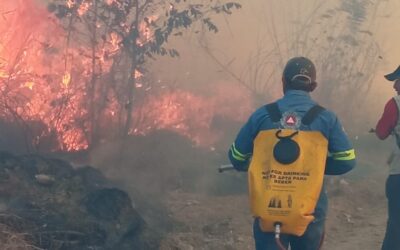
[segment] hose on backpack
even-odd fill
[[[287,250],[285,246],[284,246],[280,240],[281,226],[282,224],[279,222],[277,222],[274,224],[275,228],[275,240],[277,245],[279,249],[280,250]]]

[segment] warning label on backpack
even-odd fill
[[[314,219],[313,214],[323,185],[323,181],[328,148],[328,142],[324,135],[318,131],[299,131],[297,135],[293,138],[300,147],[300,157],[294,162],[287,164],[280,163],[274,159],[274,150],[275,146],[280,139],[276,137],[278,129],[272,129],[259,132],[255,140],[254,145],[253,157],[248,171],[250,201],[253,216],[260,218],[260,226],[263,232],[274,232],[274,223],[278,221],[284,225],[281,229],[283,233],[302,236],[310,222]],[[292,135],[294,130],[281,130],[281,137]],[[295,123],[293,117],[288,117],[287,124]]]
[[[303,182],[307,181],[309,176],[310,176],[310,173],[304,172],[297,172],[285,171],[273,170],[269,170],[267,171],[263,171],[262,174],[262,178],[265,180],[269,180],[274,184],[292,184],[295,182]]]

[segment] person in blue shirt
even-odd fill
[[[328,141],[328,156],[326,160],[325,175],[339,175],[344,174],[353,169],[356,163],[355,154],[354,150],[337,116],[332,112],[326,109],[321,108],[319,113],[311,123],[306,126],[302,124],[301,120],[309,110],[318,104],[310,97],[310,93],[317,87],[316,76],[316,70],[312,61],[304,57],[294,57],[288,61],[283,71],[282,82],[284,96],[275,102],[281,114],[281,118],[278,122],[274,122],[267,106],[263,106],[256,110],[241,129],[238,134],[228,153],[229,159],[236,170],[241,171],[247,171],[253,153],[254,141],[260,131],[272,129],[286,129],[319,131]],[[314,221],[309,224],[305,232],[302,236],[287,235],[283,234],[281,240],[286,249],[290,244],[292,250],[318,250],[322,244],[324,233],[324,227],[328,204],[325,188],[323,186],[321,193],[314,211]],[[263,232],[260,228],[258,218],[255,218],[253,228],[256,250],[274,250],[280,249],[275,240],[275,236],[273,232]]]

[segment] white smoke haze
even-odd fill
[[[96,166],[119,185],[127,189],[134,198],[136,205],[152,225],[159,226],[168,231],[176,218],[169,214],[179,202],[178,214],[184,216],[179,222],[192,229],[195,235],[198,224],[210,223],[202,218],[195,222],[189,220],[191,215],[183,213],[187,207],[198,212],[206,210],[205,215],[215,214],[217,218],[226,218],[233,209],[225,213],[219,198],[231,200],[246,207],[246,175],[235,173],[217,174],[217,166],[227,163],[226,153],[240,127],[256,107],[275,100],[282,95],[281,76],[286,61],[294,56],[307,56],[316,64],[318,88],[312,95],[321,105],[337,113],[354,144],[358,154],[359,166],[349,178],[350,186],[365,181],[358,188],[368,186],[368,180],[374,180],[374,185],[381,187],[385,173],[384,162],[389,151],[391,141],[380,142],[367,131],[375,125],[387,100],[395,94],[390,83],[384,79],[383,75],[393,71],[399,65],[400,13],[400,1],[393,0],[237,0],[243,7],[229,15],[222,14],[214,16],[219,30],[215,35],[202,25],[195,25],[183,31],[183,36],[170,37],[167,47],[177,49],[179,57],[157,57],[145,64],[142,81],[135,84],[138,89],[150,89],[135,96],[138,106],[134,107],[134,123],[130,135],[123,139],[115,139],[113,118],[115,103],[103,112],[111,115],[99,120],[102,138],[96,147],[85,153],[84,162]],[[82,85],[89,81],[90,70],[83,70],[88,57],[80,57],[79,50],[73,51],[73,56],[83,60],[76,60],[76,77],[64,73],[64,62],[57,59],[63,53],[65,44],[56,42],[64,38],[47,33],[55,46],[38,55],[53,55],[45,60],[29,61],[29,69],[44,65],[41,70],[55,74],[55,78]],[[23,137],[12,120],[0,120],[1,134],[0,146],[2,150],[22,148],[19,144],[36,137]],[[80,106],[73,106],[64,121],[57,131],[72,133],[79,128],[81,138],[85,136],[85,123],[73,115],[77,113],[82,116]],[[346,198],[339,197],[340,201],[332,206],[340,226],[349,225],[340,220],[344,209],[359,211],[364,210],[367,215],[371,211],[364,208],[369,200],[361,200],[352,207],[346,204]],[[42,100],[53,100],[44,92],[31,100],[43,104],[33,109],[39,111],[34,117],[46,118],[46,125],[53,125],[53,120],[48,122],[47,111],[52,111],[52,106]],[[245,222],[244,240],[236,241],[236,248],[251,242],[250,222],[245,220],[244,208],[241,214],[230,214],[232,218],[241,217]],[[46,82],[25,81],[23,74],[24,93],[41,86],[47,88],[51,85]],[[16,6],[23,5],[25,1],[1,0],[0,8],[12,12]],[[3,78],[1,70],[5,47],[0,33],[0,84]],[[43,140],[43,151],[51,151],[59,141]],[[380,199],[372,209],[385,210],[383,195],[374,193]],[[30,125],[33,131],[46,131],[46,127],[35,120]],[[340,233],[336,232],[328,241],[328,249],[333,250]],[[105,86],[111,82],[108,78],[109,68],[104,67],[105,72],[99,82]],[[49,0],[34,0],[35,4],[46,9]],[[0,12],[0,31],[9,29],[1,25],[1,18],[8,18],[9,12]],[[84,143],[60,149],[86,149]],[[203,242],[201,233],[193,242]],[[27,46],[26,51],[37,50],[35,46]],[[384,224],[384,214],[376,224]],[[68,146],[68,136],[61,137]],[[76,94],[85,88],[77,88]],[[180,249],[191,249],[186,245]],[[364,223],[367,218],[356,222]],[[209,210],[201,202],[210,206]],[[9,42],[9,46],[18,44]],[[35,30],[43,29],[42,25]]]
[[[384,80],[383,75],[394,70],[398,64],[397,59],[400,52],[397,44],[399,29],[394,23],[399,20],[399,14],[394,11],[400,4],[396,1],[338,0],[322,1],[324,0],[286,1],[270,0],[272,1],[238,1],[243,7],[239,10],[235,10],[233,15],[222,14],[215,16],[216,23],[219,29],[218,33],[207,32],[206,27],[195,25],[183,32],[183,36],[171,37],[167,47],[177,49],[180,54],[179,58],[157,57],[155,61],[150,60],[146,65],[146,72],[142,81],[137,86],[148,89],[162,88],[187,90],[204,97],[205,101],[217,91],[216,85],[224,83],[222,88],[234,92],[246,89],[247,93],[243,97],[249,100],[231,98],[232,102],[247,103],[244,105],[255,102],[254,108],[261,104],[272,101],[281,96],[281,74],[286,61],[294,56],[306,56],[313,60],[317,68],[317,80],[319,85],[313,96],[324,106],[337,112],[348,131],[358,135],[373,127],[387,99],[393,95],[391,83]],[[24,5],[24,1],[3,2],[4,13],[2,17],[7,19],[13,11],[12,6]],[[89,73],[84,71],[86,76],[71,76],[77,81],[83,82],[88,80]],[[51,1],[45,0],[35,0],[37,4],[44,8]],[[84,148],[83,142],[82,145],[64,145],[64,149]],[[52,58],[52,71],[56,67],[61,68],[64,63],[56,63]],[[139,133],[145,133],[146,128],[131,128]],[[69,73],[59,72],[63,78],[70,77]],[[28,82],[24,84],[32,89],[34,82]],[[140,101],[144,94],[139,94],[136,98],[142,103],[147,101]],[[59,37],[53,40],[53,44],[63,40]],[[164,128],[167,126],[150,124],[154,127]],[[222,99],[220,91],[215,97]],[[63,143],[67,144],[68,140],[64,136]],[[73,61],[65,62],[68,67]],[[58,45],[55,50],[63,48]],[[251,113],[251,108],[245,112]],[[103,112],[114,112],[107,110]]]
[[[336,192],[348,192],[355,204],[342,201],[342,197],[332,201],[332,208],[328,232],[327,249],[351,249],[347,244],[337,245],[347,236],[342,229],[352,223],[363,225],[372,211],[384,211],[385,205],[383,190],[383,182],[386,171],[384,162],[390,151],[392,141],[379,142],[368,130],[375,125],[387,100],[395,94],[392,88],[392,84],[384,79],[383,75],[394,70],[399,64],[400,49],[397,45],[400,28],[395,25],[400,19],[400,14],[395,11],[400,5],[399,1],[341,1],[337,0],[277,1],[240,1],[243,8],[232,16],[219,18],[220,31],[216,34],[198,34],[196,29],[191,30],[189,35],[172,41],[171,45],[179,48],[181,56],[177,59],[161,58],[153,63],[155,77],[165,83],[172,83],[174,87],[200,91],[223,80],[231,82],[231,88],[244,87],[252,93],[251,98],[259,105],[272,101],[281,96],[281,74],[285,63],[290,57],[302,55],[309,57],[315,62],[317,69],[318,90],[312,94],[322,105],[338,113],[357,150],[358,165],[347,181],[340,179],[332,180],[334,189],[330,190],[332,195]],[[244,180],[228,174],[224,177],[214,177],[210,166],[204,166],[203,178],[197,181],[198,192],[214,186],[217,180],[223,193],[230,189],[242,193],[238,188],[246,185]],[[378,248],[383,234],[386,219],[383,213],[377,217],[376,235],[365,240],[371,228],[354,226],[353,240],[368,250]],[[371,209],[367,208],[370,203],[369,198],[364,198],[363,194],[377,199]],[[224,164],[223,153],[218,164]],[[355,214],[359,221],[351,216],[353,209]],[[339,190],[350,182],[350,187]],[[362,188],[355,187],[360,180]],[[231,141],[235,138],[233,133],[229,136]]]
[[[316,0],[298,1],[242,1],[242,9],[230,17],[221,17],[221,31],[215,35],[204,35],[199,41],[197,35],[176,42],[182,49],[181,58],[175,61],[168,61],[174,68],[165,67],[165,58],[160,60],[159,72],[165,72],[167,81],[177,81],[184,85],[197,86],[223,78],[229,77],[232,81],[246,86],[256,93],[264,97],[265,102],[278,98],[281,94],[281,73],[285,63],[289,58],[300,55],[307,56],[315,62],[317,69],[317,78],[319,85],[314,95],[321,104],[338,112],[347,128],[351,130],[364,130],[374,125],[387,99],[393,95],[391,83],[384,80],[383,75],[394,70],[398,65],[399,48],[395,45],[399,35],[399,28],[394,25],[399,19],[399,14],[394,11],[400,4],[396,1],[320,1]],[[217,64],[208,54],[209,53],[218,60]],[[197,78],[194,70],[208,73],[199,73]]]

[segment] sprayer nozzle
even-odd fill
[[[277,245],[280,250],[286,250],[286,247],[284,246],[280,240],[280,236],[282,223],[280,222],[276,222],[274,223],[275,231],[275,240]]]

